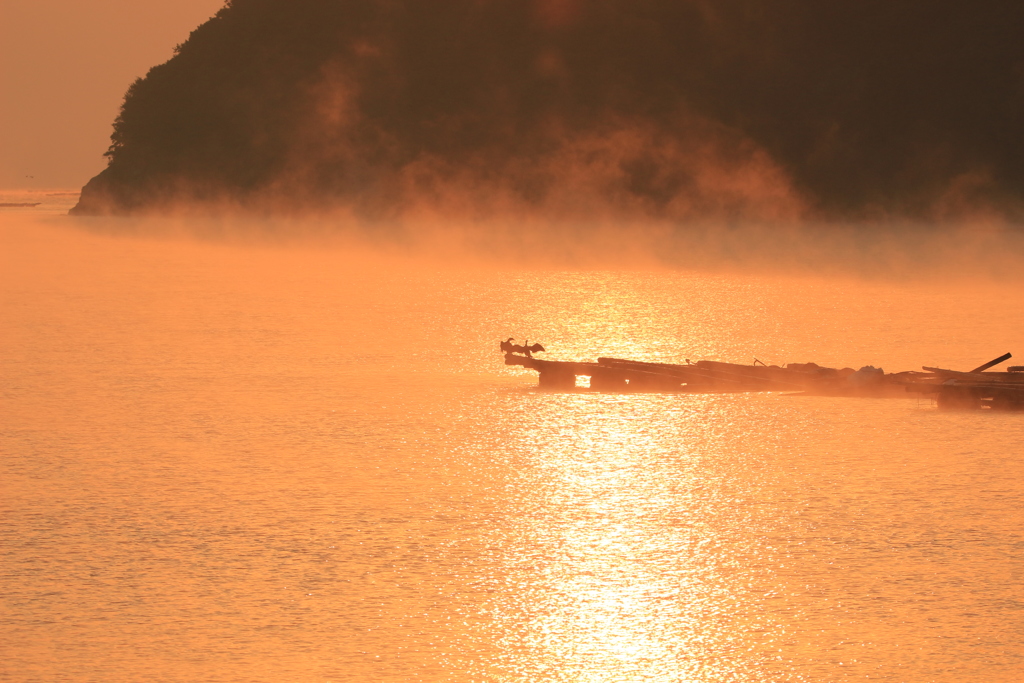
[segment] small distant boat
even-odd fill
[[[32,208],[40,205],[42,202],[37,202],[33,203],[29,202],[25,202],[23,203],[0,203],[0,208]]]

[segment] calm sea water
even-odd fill
[[[534,373],[504,366],[496,344],[508,335],[543,342],[553,360],[615,355],[651,360],[713,359],[916,369],[925,364],[968,369],[1009,350],[1024,358],[1019,286],[638,270],[615,271],[466,267],[342,251],[117,238],[80,231],[62,221],[6,216],[0,230],[0,681],[478,681],[482,682],[1017,681],[1024,666],[1024,414],[939,412],[930,401],[814,398],[769,394],[701,396],[538,392]]]

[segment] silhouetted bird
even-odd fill
[[[528,345],[528,340],[523,345],[513,344],[514,338],[510,338],[500,343],[500,349],[507,354],[514,353],[521,353],[529,357],[535,352],[545,352],[544,348],[539,342],[532,345]]]

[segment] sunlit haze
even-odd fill
[[[0,25],[3,106],[0,110],[0,681],[223,683],[813,683],[876,680],[904,683],[1017,683],[1024,668],[1024,544],[1024,161],[1024,85],[1017,5],[906,2],[853,4],[679,0],[255,0],[166,2],[6,0]]]

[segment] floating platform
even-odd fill
[[[933,373],[935,381],[908,386],[906,390],[935,397],[939,408],[962,409],[973,409],[986,408],[998,410],[1024,410],[1024,367],[1012,368],[1007,372],[962,372],[937,368],[924,368]]]
[[[792,363],[785,366],[765,365],[758,362],[748,365],[706,360],[683,364],[659,363],[607,357],[598,358],[596,362],[575,362],[544,360],[533,357],[534,348],[542,351],[544,347],[512,347],[505,341],[502,346],[505,363],[538,371],[540,388],[551,390],[576,390],[581,377],[588,378],[591,391],[628,392],[728,393],[745,392],[794,392],[809,395],[832,396],[894,397],[932,396],[942,408],[980,408],[1024,410],[1024,367],[1012,367],[1006,372],[987,372],[990,368],[1012,357],[1008,353],[968,372],[924,366],[922,370],[886,374],[880,369],[869,366],[860,369],[823,367],[813,363]]]

